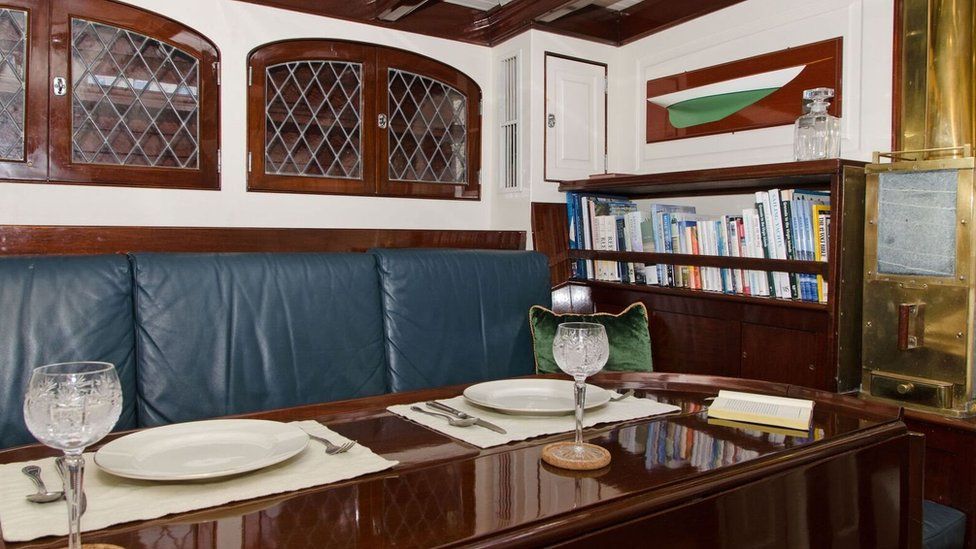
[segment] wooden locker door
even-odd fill
[[[743,323],[741,335],[742,360],[741,365],[741,377],[767,381],[793,384],[830,391],[834,390],[834,372],[828,370],[826,363],[827,338],[825,333],[813,332],[747,323]]]
[[[606,173],[606,84],[607,70],[605,65],[560,57],[547,53],[546,62],[545,179],[550,181],[584,179],[594,174]]]

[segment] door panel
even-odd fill
[[[48,47],[47,43],[48,13],[40,0],[0,0],[0,179],[44,180],[47,175],[47,129],[46,124],[48,75],[47,66]]]
[[[605,173],[606,135],[606,66],[546,55],[546,142],[545,179],[552,180],[583,179],[593,174]]]
[[[64,85],[50,92],[50,178],[55,181],[183,188],[218,188],[219,113],[217,83],[218,53],[213,45],[175,22],[132,7],[103,0],[63,0],[52,4],[52,27],[51,75],[63,79]]]
[[[742,348],[741,377],[776,382],[795,384],[829,391],[833,389],[833,377],[826,366],[827,334],[746,323],[742,323]]]
[[[649,320],[654,371],[712,375],[739,376],[739,322],[698,316],[656,311],[651,311]]]

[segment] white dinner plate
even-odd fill
[[[191,480],[215,478],[252,471],[284,461],[304,450],[308,443],[309,436],[297,426],[273,421],[244,419],[226,419],[181,423],[149,429],[130,434],[110,442],[95,452],[95,463],[102,469],[117,476],[148,480]]]
[[[463,395],[467,400],[477,405],[508,414],[553,415],[572,413],[575,409],[574,382],[568,380],[546,379],[515,379],[486,382],[470,386],[464,390]],[[586,384],[585,410],[605,405],[611,398],[610,392],[597,386]]]

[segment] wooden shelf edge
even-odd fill
[[[586,191],[627,192],[628,188],[635,187],[634,192],[651,195],[656,193],[650,189],[659,188],[664,192],[673,192],[672,186],[696,184],[710,187],[714,191],[721,191],[727,189],[747,188],[752,185],[761,185],[762,180],[771,180],[772,184],[787,179],[795,179],[801,186],[810,184],[811,179],[822,179],[824,183],[829,183],[829,177],[839,173],[846,166],[864,167],[865,162],[843,159],[824,160],[781,163],[671,172],[625,175],[563,181],[559,186],[559,191]],[[728,186],[720,183],[738,183],[739,185]]]
[[[748,296],[736,294],[728,294],[711,291],[651,285],[628,284],[616,282],[572,279],[568,284],[639,292],[646,293],[698,298],[703,299],[713,299],[737,302],[752,305],[773,306],[829,313],[829,303],[809,302],[794,300],[788,300],[768,297]]]
[[[589,259],[644,263],[649,264],[679,265],[742,269],[770,272],[783,272],[792,273],[815,274],[827,277],[829,272],[829,264],[825,262],[725,256],[683,254],[663,253],[606,251],[595,250],[569,250],[569,257],[576,259]]]

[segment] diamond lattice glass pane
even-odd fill
[[[467,182],[466,142],[467,132],[467,99],[461,92],[450,86],[426,77],[397,69],[389,69],[388,78],[389,125],[389,180],[462,184]]]
[[[137,33],[96,22],[73,18],[71,22],[72,102],[72,161],[78,163],[194,169],[198,168],[199,150],[199,60],[188,53],[165,43]]]
[[[331,61],[300,61],[274,65],[266,68],[266,96],[265,169],[266,174],[353,179],[362,179],[362,65],[358,63]]]
[[[19,161],[25,159],[25,87],[27,27],[27,12],[9,9],[0,9],[0,160],[10,160]]]

